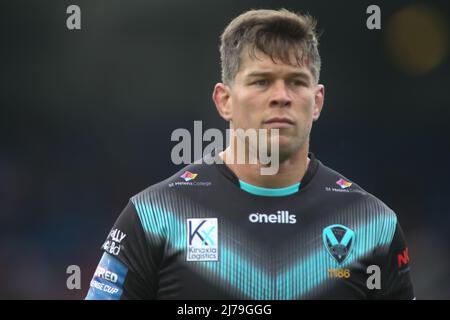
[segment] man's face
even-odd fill
[[[280,155],[288,156],[299,150],[304,144],[308,140],[313,121],[318,119],[323,103],[324,89],[322,85],[317,85],[311,72],[308,67],[304,66],[299,67],[285,64],[280,61],[273,62],[271,58],[260,52],[256,52],[257,59],[252,58],[244,51],[239,72],[235,76],[234,82],[230,89],[228,102],[230,110],[231,125],[233,129],[269,129],[279,129],[279,145]]]

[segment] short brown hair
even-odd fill
[[[241,63],[241,54],[246,47],[250,50],[248,52],[251,57],[256,57],[255,53],[256,49],[267,55],[275,62],[275,58],[286,64],[292,64],[289,60],[289,53],[290,49],[294,48],[297,65],[307,65],[314,77],[316,82],[318,82],[320,73],[321,61],[318,50],[318,37],[315,30],[316,22],[310,15],[304,15],[292,12],[285,9],[278,10],[251,10],[244,13],[232,20],[220,37],[220,47],[222,74],[222,82],[226,84],[231,84],[239,70]]]

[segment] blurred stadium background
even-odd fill
[[[10,0],[1,2],[0,159],[0,299],[82,299],[87,292],[90,280],[101,254],[100,247],[117,217],[130,196],[180,170],[170,162],[170,152],[175,143],[170,141],[170,133],[177,128],[188,128],[192,133],[194,120],[203,120],[203,128],[226,128],[226,124],[220,119],[210,98],[214,84],[220,80],[218,37],[228,22],[243,11],[252,8],[287,8],[295,11],[308,12],[317,18],[322,32],[320,50],[323,62],[321,81],[327,87],[324,111],[312,131],[311,149],[324,163],[341,172],[381,199],[396,211],[407,237],[417,299],[450,299],[450,213],[446,202],[449,194],[450,132],[449,1],[278,1],[156,0],[34,1]],[[69,31],[66,27],[66,8],[73,3],[79,5],[82,13],[82,31]],[[73,264],[81,266],[82,290],[66,289],[66,267]],[[372,4],[380,5],[382,30],[366,29],[366,8]]]

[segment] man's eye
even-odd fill
[[[268,84],[268,80],[258,80],[254,82],[255,85],[260,86],[264,86]]]
[[[291,81],[292,85],[297,86],[303,86],[305,85],[304,81],[298,80],[293,80]]]

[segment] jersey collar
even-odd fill
[[[312,179],[317,171],[319,164],[319,160],[317,160],[313,153],[309,151],[308,156],[310,160],[308,167],[302,180],[295,184],[284,188],[264,188],[256,186],[251,185],[239,179],[231,170],[226,164],[218,164],[217,162],[214,164],[223,176],[229,180],[238,187],[245,191],[256,195],[269,197],[278,196],[285,196],[293,194],[298,192],[300,188],[305,188],[309,183]],[[218,157],[218,153],[214,154],[209,155],[212,157]]]

